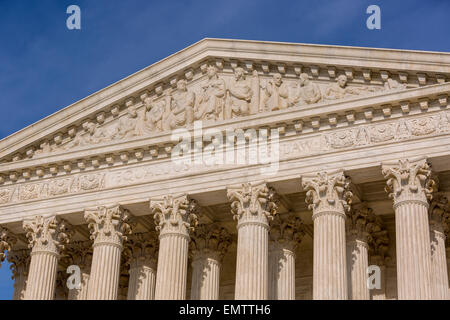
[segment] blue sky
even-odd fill
[[[142,0],[0,0],[0,114],[9,121],[1,121],[0,140],[8,135],[179,50],[206,37],[230,38],[392,48],[450,52],[450,1],[446,0],[326,0],[293,0],[289,1],[281,0],[162,1]],[[371,3],[381,7],[381,30],[367,30],[366,25],[366,9]],[[67,30],[66,25],[66,8],[74,3],[81,8],[81,30]],[[0,299],[10,298],[12,294],[12,284],[6,262],[0,270]]]

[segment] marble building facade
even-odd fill
[[[118,300],[313,299],[318,300],[449,299],[450,144],[450,53],[444,53],[236,40],[204,39],[0,141],[0,260],[11,262],[14,281],[14,299],[45,300]],[[248,161],[255,141],[272,141],[267,153],[276,155],[276,172],[263,172],[274,163]],[[220,162],[219,143],[245,155],[242,164]],[[185,161],[175,162],[172,157],[180,142],[172,137],[178,131],[193,137],[180,154]],[[82,280],[79,288],[67,288],[68,266],[79,266]],[[380,288],[367,288],[368,266],[380,267]],[[195,160],[206,151],[215,156],[214,161]],[[243,132],[243,139],[226,132]]]

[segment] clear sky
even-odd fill
[[[225,0],[219,1],[87,0],[0,0],[0,140],[26,126],[157,61],[206,37],[228,38],[358,46],[439,51],[450,52],[450,0],[314,0]],[[73,3],[81,8],[81,30],[67,30],[66,25],[66,8]],[[381,30],[369,30],[366,26],[366,7],[376,3],[381,9]],[[0,299],[10,298],[12,294],[12,284],[8,267],[5,262],[0,271]]]

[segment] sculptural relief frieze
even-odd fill
[[[206,70],[206,74],[196,82],[191,83],[186,79],[177,79],[175,88],[170,89],[158,94],[144,94],[138,99],[130,98],[125,101],[125,110],[121,115],[117,114],[106,122],[102,116],[102,122],[88,119],[57,143],[44,138],[34,150],[26,155],[32,158],[105,143],[152,135],[178,128],[189,127],[195,120],[210,121],[226,120],[263,112],[269,112],[319,103],[331,103],[337,100],[372,94],[376,94],[392,90],[401,90],[406,89],[407,85],[389,77],[381,81],[379,85],[365,85],[350,83],[346,75],[341,74],[335,80],[325,81],[313,81],[313,77],[305,72],[300,73],[298,78],[288,77],[277,72],[273,74],[262,74],[255,69],[251,72],[239,66],[234,67],[232,76],[221,71],[214,65],[209,65]]]
[[[227,164],[210,164],[190,162],[174,163],[169,160],[153,164],[147,164],[126,169],[106,170],[95,173],[75,174],[69,177],[55,178],[40,182],[20,183],[16,185],[0,188],[0,205],[42,199],[91,191],[95,191],[128,185],[149,182],[164,179],[171,179],[188,174],[198,174],[225,168],[234,169],[237,165]],[[295,158],[345,150],[376,145],[381,143],[414,140],[421,137],[434,136],[450,132],[450,112],[442,111],[433,115],[417,117],[409,119],[402,118],[377,124],[361,125],[350,128],[309,135],[304,135],[294,140],[280,141],[279,157],[280,161]]]

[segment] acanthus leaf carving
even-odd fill
[[[71,225],[66,220],[58,218],[55,216],[43,217],[45,216],[36,216],[30,220],[23,221],[23,228],[26,232],[26,236],[29,241],[29,248],[32,249],[31,254],[42,252],[49,252],[59,256],[66,247],[70,240],[74,232]]]
[[[119,246],[121,249],[124,241],[127,241],[127,235],[131,234],[131,229],[128,221],[130,218],[130,212],[117,204],[107,206],[102,206],[86,209],[84,215],[85,220],[88,222],[88,227],[90,230],[91,238],[94,242],[94,248],[96,245],[109,244]]]
[[[350,179],[344,175],[343,171],[329,172],[324,171],[311,175],[306,175],[302,177],[302,183],[303,187],[306,192],[306,202],[310,210],[313,210],[313,218],[324,212],[333,212],[345,215],[345,213],[349,211],[352,198],[352,193],[350,190]]]
[[[144,265],[156,267],[156,263],[158,254],[159,246],[159,242],[155,230],[150,232],[138,233],[134,233],[130,235],[125,247],[124,251],[127,251],[128,261],[130,268],[140,267],[140,266]]]
[[[150,208],[154,217],[156,226],[156,230],[160,232],[160,238],[168,234],[180,234],[188,237],[190,232],[192,232],[198,223],[198,215],[200,210],[199,206],[195,200],[191,199],[185,194],[181,195],[169,195],[159,199],[152,199],[150,202]]]
[[[192,255],[194,260],[200,258],[213,256],[217,261],[221,261],[223,257],[227,252],[228,249],[232,242],[231,234],[224,228],[217,225],[218,224],[199,224],[192,234],[191,237],[190,247]]]
[[[238,227],[244,224],[251,223],[258,223],[268,227],[268,223],[272,220],[277,211],[279,199],[278,196],[273,188],[267,186],[266,182],[258,182],[256,183],[246,183],[236,186],[231,186],[227,188],[227,195],[231,203],[231,211],[235,220],[238,220]]]
[[[382,173],[387,180],[385,189],[389,194],[390,198],[394,199],[394,207],[395,207],[404,202],[414,201],[423,203],[424,205],[428,207],[428,200],[431,200],[434,181],[430,179],[431,171],[426,159],[401,159],[398,161],[382,163]]]
[[[285,216],[276,215],[272,223],[271,224],[271,228],[269,234],[269,238],[271,241],[272,245],[287,249],[295,253],[296,248],[301,242],[306,233],[305,232],[305,227],[303,222],[300,218],[290,214]]]
[[[17,241],[17,237],[6,228],[1,226],[0,227],[0,263],[1,263],[5,260],[6,254],[5,256],[5,251],[8,252],[10,251],[12,247]]]

